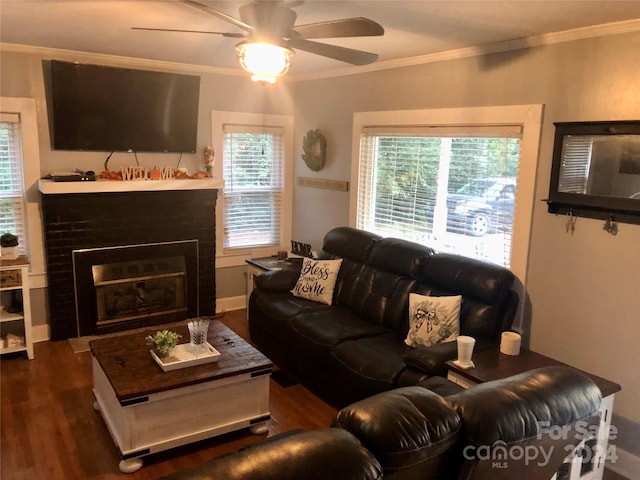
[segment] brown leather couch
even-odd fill
[[[333,305],[326,305],[293,296],[290,292],[298,277],[299,271],[285,270],[269,272],[257,277],[249,303],[249,329],[252,342],[277,365],[293,374],[318,395],[338,407],[396,387],[414,385],[431,376],[446,376],[445,362],[457,356],[456,342],[441,343],[427,348],[411,348],[404,343],[409,327],[409,296],[411,292],[433,296],[462,295],[460,322],[461,334],[476,338],[476,350],[499,344],[501,332],[510,329],[519,299],[511,288],[515,278],[510,271],[499,266],[457,255],[437,253],[429,247],[394,238],[386,238],[349,227],[337,227],[326,234],[319,257],[323,259],[343,258],[335,287]]]
[[[592,431],[599,421],[600,390],[587,375],[570,367],[556,366],[535,370],[501,380],[481,384],[445,398],[420,386],[404,387],[381,393],[353,404],[338,412],[330,428],[307,432],[293,432],[260,441],[246,449],[208,462],[195,468],[170,475],[164,480],[371,480],[382,478],[398,480],[420,479],[439,480],[548,480],[558,470],[573,448],[579,446],[584,432]]]

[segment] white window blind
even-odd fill
[[[580,194],[587,193],[587,182],[589,174],[593,144],[593,137],[589,136],[584,136],[567,135],[563,141],[562,160],[562,164],[560,170],[558,191],[568,193],[576,193]]]
[[[284,129],[276,127],[226,124],[224,128],[223,159],[223,172],[225,183],[223,199],[224,205],[224,240],[223,244],[225,249],[238,249],[265,246],[277,246],[281,243],[284,184]]]
[[[422,126],[364,127],[361,133],[356,216],[357,227],[383,235],[403,238],[425,244],[442,251],[470,256],[509,266],[514,206],[516,198],[521,126],[484,125],[479,127],[455,126],[440,127]]]
[[[27,245],[23,169],[20,117],[16,114],[3,113],[0,117],[0,234],[11,233],[18,236],[19,242],[19,253],[26,254]]]

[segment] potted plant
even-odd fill
[[[4,259],[9,260],[15,260],[18,256],[18,238],[16,235],[9,233],[5,233],[0,236],[1,255]]]
[[[145,339],[147,345],[151,347],[158,357],[164,357],[168,355],[171,350],[178,344],[178,342],[183,336],[179,334],[165,329],[165,330],[158,331],[153,335],[148,335]]]

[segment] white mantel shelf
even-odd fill
[[[87,193],[106,193],[129,192],[161,191],[184,190],[221,189],[224,187],[224,180],[213,178],[207,179],[186,179],[164,180],[131,180],[127,181],[107,180],[96,179],[96,181],[78,182],[55,182],[51,180],[43,179],[39,180],[39,189],[42,194],[64,194]]]

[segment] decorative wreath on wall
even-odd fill
[[[302,158],[307,166],[314,171],[319,171],[324,167],[326,159],[326,149],[327,143],[325,137],[317,130],[309,130],[303,139],[303,153]]]

